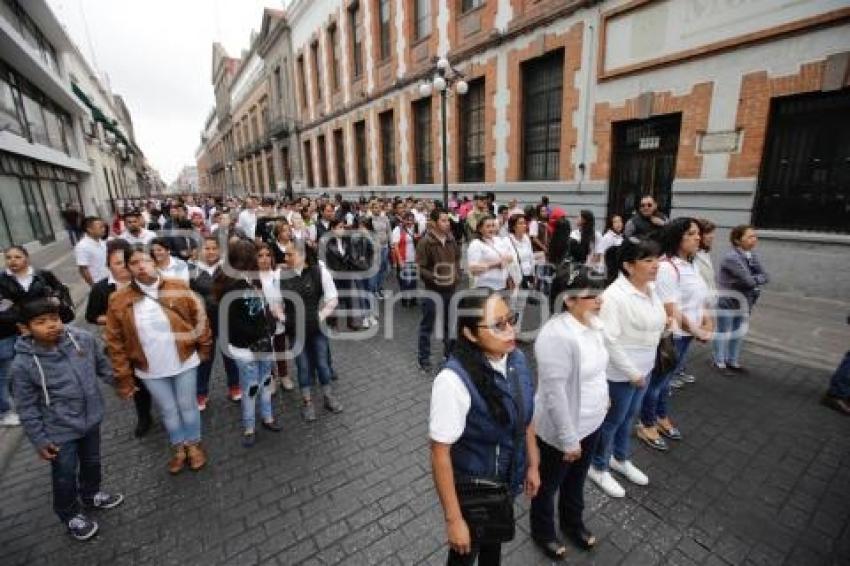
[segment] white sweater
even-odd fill
[[[652,283],[649,284],[649,296],[641,292],[622,274],[602,294],[603,301],[599,315],[604,324],[607,347],[610,359],[607,375],[607,380],[619,382],[630,381],[635,375],[645,377],[651,370],[654,364],[657,347],[666,322],[666,314],[663,303],[657,294]]]

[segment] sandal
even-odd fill
[[[555,561],[560,562],[566,560],[567,548],[563,543],[557,539],[549,541],[545,541],[533,538],[534,542],[549,559]]]
[[[596,537],[583,526],[578,527],[563,527],[562,529],[565,535],[571,540],[580,548],[584,550],[591,550],[597,543]]]
[[[644,431],[643,427],[638,426],[636,433],[637,438],[653,449],[664,452],[668,451],[669,447],[663,438],[658,437],[654,438],[649,437]]]
[[[657,425],[657,429],[659,433],[669,439],[678,441],[682,440],[682,436],[681,432],[677,427],[673,426],[668,428],[663,425],[659,422]]]

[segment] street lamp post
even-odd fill
[[[439,91],[441,108],[442,168],[442,179],[443,207],[448,211],[448,178],[447,155],[447,97],[453,84],[457,94],[464,96],[468,91],[468,85],[461,73],[452,67],[447,58],[441,56],[436,64],[435,72],[431,80],[420,85],[420,93],[424,98],[432,95],[433,90]]]

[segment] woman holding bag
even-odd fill
[[[449,546],[448,565],[472,565],[477,558],[480,565],[499,565],[501,556],[501,544],[513,538],[514,526],[512,499],[524,489],[533,498],[539,486],[538,457],[532,420],[534,410],[532,377],[523,353],[515,347],[515,315],[502,297],[491,291],[481,289],[466,294],[458,303],[458,340],[444,369],[436,376],[432,390],[429,426],[433,478],[444,512]],[[491,518],[486,524],[470,522],[470,511],[474,508]],[[496,500],[493,505],[481,505],[475,498],[486,490]]]

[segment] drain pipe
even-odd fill
[[[584,113],[582,129],[582,149],[580,161],[578,165],[579,173],[579,179],[577,191],[581,191],[582,183],[587,171],[586,159],[587,153],[588,135],[589,119],[590,115],[591,85],[594,71],[593,69],[595,48],[596,24],[599,21],[601,9],[597,6],[595,19],[588,26],[588,54],[586,66],[586,76],[584,96]]]

